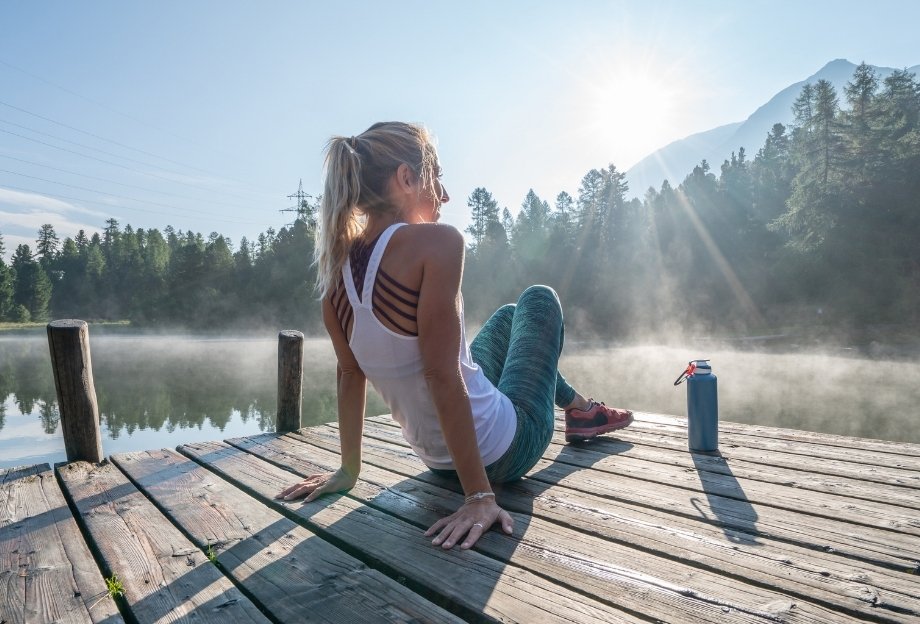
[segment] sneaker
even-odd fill
[[[589,398],[590,405],[587,410],[571,409],[565,411],[565,438],[567,442],[582,441],[590,439],[604,433],[627,427],[633,422],[633,413],[628,410],[607,407],[603,402],[598,403]]]

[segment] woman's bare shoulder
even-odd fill
[[[397,231],[404,243],[410,244],[414,252],[428,258],[439,259],[462,258],[465,247],[465,240],[462,233],[456,228],[448,224],[434,223],[408,224]]]

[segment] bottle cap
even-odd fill
[[[712,373],[710,364],[708,359],[706,360],[693,360],[689,362],[687,368],[682,372],[673,385],[678,386],[684,381],[698,374],[703,375]]]
[[[712,370],[710,365],[709,360],[696,360],[693,362],[694,366],[694,374],[711,374]]]

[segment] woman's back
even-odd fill
[[[425,260],[438,262],[440,258],[425,255],[423,248],[436,244],[444,229],[395,224],[382,232],[366,255],[367,263],[363,271],[353,271],[351,256],[342,271],[343,292],[348,304],[349,346],[362,370],[392,410],[393,418],[403,427],[405,438],[429,467],[450,468],[452,464],[428,386],[419,338],[408,332],[396,332],[392,326],[393,310],[386,307],[393,295],[386,284],[397,283],[398,287],[417,292],[419,300],[428,296],[423,281]],[[506,448],[514,432],[513,405],[488,380],[472,360],[463,329],[463,312],[460,306],[457,318],[433,319],[434,324],[460,322],[460,349],[454,355],[468,391],[478,444],[484,458],[496,460]],[[407,282],[414,277],[418,282],[418,290],[397,281],[395,276],[390,276],[391,283],[380,276],[386,267]],[[414,307],[401,302],[404,311]],[[363,273],[363,280],[354,277]],[[379,295],[381,285],[386,289]],[[400,316],[400,323],[408,320]]]
[[[370,298],[375,316],[384,327],[397,334],[407,336],[418,336],[418,304],[422,289],[423,267],[427,261],[438,261],[438,257],[430,258],[425,251],[443,238],[445,226],[434,224],[404,224],[393,232],[380,257],[376,276],[371,276],[373,287]],[[367,269],[377,242],[384,233],[380,232],[377,236],[363,238],[355,242],[349,254],[349,267],[359,299],[364,303],[364,292],[369,286]],[[340,323],[350,342],[353,326],[353,310],[345,291],[345,280],[341,276],[330,298]]]

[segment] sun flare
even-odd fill
[[[586,120],[590,128],[601,140],[615,142],[623,150],[633,154],[636,158],[660,146],[660,137],[667,135],[673,122],[673,114],[677,103],[676,92],[665,80],[655,74],[628,69],[619,69],[600,79],[591,91],[591,111]]]

